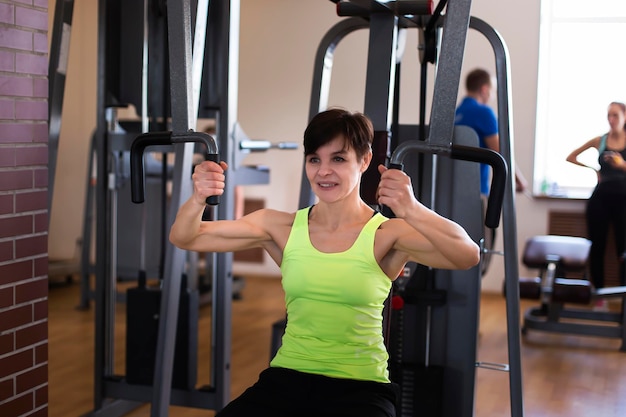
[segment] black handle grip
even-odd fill
[[[383,205],[380,208],[381,213],[386,217],[391,218],[395,217],[395,215],[392,210],[388,207]],[[389,163],[388,165],[388,169],[394,169],[403,170],[404,167],[403,164]]]
[[[132,201],[135,203],[144,203],[145,180],[143,155],[146,147],[154,145],[164,145],[171,144],[171,132],[149,132],[138,136],[131,144],[130,157],[131,194]]]
[[[215,195],[214,196],[210,196],[206,198],[206,204],[214,206],[219,204],[219,196]],[[218,163],[219,163],[219,156],[218,154],[214,154],[208,153],[206,156],[206,160],[212,161]]]
[[[206,148],[206,158],[215,162],[219,162],[219,156],[215,139],[206,133],[196,132],[190,131],[183,134],[175,134],[168,131],[166,132],[150,132],[139,135],[132,143],[130,152],[131,180],[131,198],[134,203],[143,203],[144,199],[145,181],[143,155],[146,147],[160,145],[170,145],[178,143],[196,142],[204,144]],[[220,202],[218,196],[212,196],[207,198],[207,204],[216,205]]]
[[[489,149],[457,145],[452,144],[451,149],[450,157],[454,159],[485,163],[491,166],[493,171],[491,184],[485,218],[485,226],[492,228],[497,228],[499,223],[500,217],[506,186],[506,182],[508,171],[506,162],[501,154]]]

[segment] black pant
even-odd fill
[[[261,373],[258,381],[216,415],[216,417],[314,417],[395,417],[396,390],[397,384],[349,380],[304,373],[282,368],[268,368]]]
[[[603,288],[605,271],[604,260],[610,226],[612,225],[615,239],[616,255],[620,260],[620,277],[621,285],[624,285],[624,263],[621,259],[625,249],[626,239],[626,195],[622,193],[616,193],[610,183],[600,183],[596,188],[587,202],[586,217],[588,234],[591,244],[589,263],[592,282],[596,288]]]

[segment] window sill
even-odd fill
[[[563,201],[585,201],[589,198],[577,195],[571,195],[573,196],[565,195],[555,195],[537,194],[533,194],[533,198],[537,200],[556,201],[554,200]]]

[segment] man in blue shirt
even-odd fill
[[[466,86],[467,94],[458,107],[456,111],[455,124],[470,127],[477,133],[480,147],[489,149],[499,152],[499,143],[498,124],[496,116],[494,112],[487,104],[491,96],[492,90],[491,76],[488,72],[482,69],[476,69],[467,74],[466,80]],[[481,194],[488,195],[490,183],[490,166],[486,164],[481,164],[480,170],[481,178]],[[516,170],[515,176],[516,186],[516,191],[523,192],[526,187],[526,182],[523,176]]]
[[[477,133],[480,147],[499,152],[499,137],[497,117],[492,109],[487,105],[492,93],[491,75],[483,69],[476,69],[468,73],[465,82],[467,94],[456,110],[455,124],[470,127]],[[496,233],[495,229],[489,229],[485,228],[484,245],[488,252],[484,254],[481,266],[482,274],[486,272],[490,262],[490,253],[494,247]],[[486,200],[489,193],[491,168],[488,164],[480,164],[480,190],[483,201],[483,211],[485,210]],[[527,185],[523,175],[516,169],[515,175],[516,191],[523,192]]]
[[[499,151],[499,140],[497,119],[493,110],[486,104],[490,99],[492,87],[490,75],[485,71],[481,69],[476,69],[469,73],[466,78],[466,85],[467,95],[456,109],[455,124],[471,127],[477,134],[479,139],[479,147]],[[490,167],[486,164],[480,164],[480,186],[481,194],[488,195],[490,182]]]

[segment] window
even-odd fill
[[[626,101],[626,0],[542,0],[541,13],[535,154],[534,193],[553,196],[577,198],[587,198],[596,184],[596,177],[592,171],[569,163],[564,160],[571,151],[585,142],[608,131],[607,108],[611,101]],[[597,166],[597,152],[590,150],[580,156],[579,160]]]

